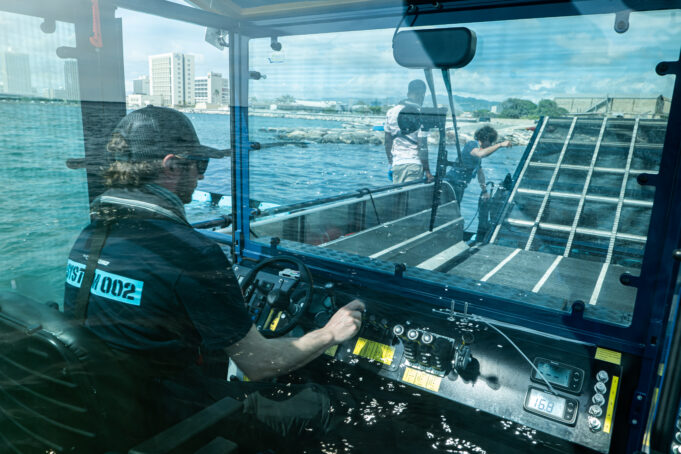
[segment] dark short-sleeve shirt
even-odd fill
[[[462,166],[465,171],[466,183],[470,182],[473,177],[475,176],[481,165],[481,158],[478,157],[471,154],[471,151],[475,149],[481,147],[477,141],[468,141],[464,146],[462,153]]]
[[[464,146],[461,153],[461,163],[458,159],[452,168],[447,173],[446,178],[454,187],[459,186],[466,187],[481,167],[481,158],[478,157],[471,154],[471,151],[480,147],[479,143],[474,140],[472,141],[468,141]]]
[[[225,348],[243,338],[252,326],[236,278],[224,254],[218,245],[187,225],[163,219],[125,219],[113,225],[102,250],[92,286],[86,317],[86,326],[111,346],[120,350],[142,354],[159,363],[173,367],[183,368],[195,362],[200,346],[213,350]],[[72,248],[68,261],[65,292],[65,313],[72,314],[86,263],[94,226],[90,225],[84,229]]]

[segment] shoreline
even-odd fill
[[[274,133],[277,139],[294,143],[308,142],[317,143],[363,144],[380,145],[384,143],[385,133],[381,130],[374,130],[375,126],[382,127],[386,115],[337,114],[304,112],[274,111],[263,109],[250,109],[249,116],[268,118],[281,118],[307,120],[340,122],[342,127],[275,127],[259,128],[260,132]],[[494,118],[487,122],[480,122],[468,119],[457,119],[457,123],[460,141],[472,140],[476,130],[488,125],[496,129],[499,135],[499,140],[510,140],[516,145],[527,145],[537,121],[533,119],[516,119]],[[184,113],[203,114],[214,114],[229,115],[229,110],[209,110],[181,109]],[[454,144],[453,124],[450,116],[446,120],[447,144]],[[428,144],[438,144],[438,132],[431,130],[428,135]]]

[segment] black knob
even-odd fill
[[[440,371],[445,371],[448,367],[451,362],[453,343],[447,339],[439,337],[433,341],[433,368]]]

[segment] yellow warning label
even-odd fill
[[[384,344],[362,338],[358,338],[352,354],[354,354],[369,359],[377,361],[387,365],[391,365],[394,355],[394,348]]]
[[[595,359],[607,362],[618,365],[621,365],[621,353],[619,352],[598,347],[595,355]]]
[[[277,314],[277,315],[271,323],[269,327],[270,331],[272,331],[276,330],[277,327],[283,311],[279,311]]]
[[[603,432],[610,433],[614,413],[614,409],[617,392],[618,384],[619,379],[618,376],[613,376],[610,390],[605,419],[603,426]]]
[[[658,376],[662,377],[664,373],[664,369],[665,365],[664,363],[660,363],[658,367]]]
[[[402,379],[405,382],[436,392],[439,390],[442,378],[441,377],[411,368],[406,367]]]
[[[324,353],[329,356],[334,357],[338,349],[338,345],[334,345],[330,347],[324,352]]]

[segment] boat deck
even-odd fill
[[[639,273],[639,269],[556,255],[534,251],[529,251],[491,244],[487,244],[471,249],[471,256],[449,270],[447,273],[485,282],[507,286],[542,295],[542,294],[564,298],[570,303],[580,299],[587,305],[600,307],[625,314],[632,314],[636,289],[622,285],[619,280],[620,274],[628,272],[634,275]]]

